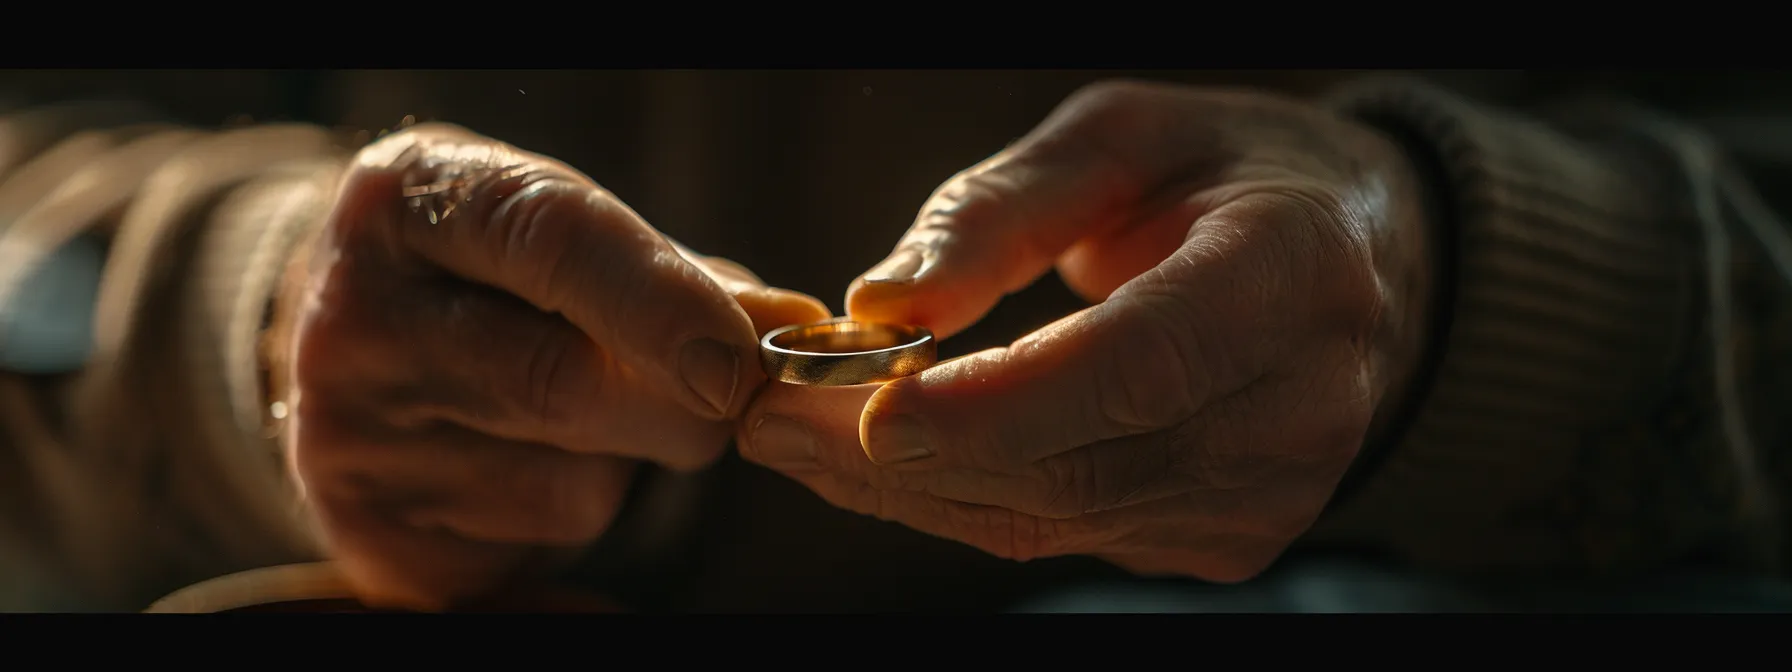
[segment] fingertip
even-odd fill
[[[912,311],[917,293],[925,289],[924,281],[936,275],[940,265],[943,240],[936,238],[912,240],[901,245],[886,258],[867,270],[850,285],[845,299],[849,314],[859,319],[897,323],[914,323]]]
[[[736,288],[734,295],[736,300],[751,319],[755,332],[759,337],[772,330],[783,326],[821,321],[831,317],[831,312],[823,302],[809,295],[780,288],[752,287],[748,288]]]
[[[853,283],[846,295],[845,304],[848,315],[860,320],[900,324],[916,324],[914,305],[915,284],[871,282],[861,278]]]
[[[874,384],[839,386],[806,386],[773,381],[759,396],[741,424],[737,437],[743,456],[750,461],[787,473],[811,471],[818,468],[847,469],[854,461],[862,462],[857,439],[859,419],[867,399],[881,386]]]
[[[790,417],[814,425],[827,428],[829,434],[853,434],[868,399],[872,397],[881,386],[877,384],[834,386],[812,386],[770,381],[760,393],[744,417],[746,421],[742,426],[748,426],[766,416]]]
[[[985,376],[991,364],[1005,356],[1006,348],[991,348],[984,350],[943,360],[919,373],[882,384],[867,400],[861,421],[866,426],[882,422],[885,417],[923,413],[931,406],[929,399],[939,390],[945,390],[961,381]]]
[[[889,382],[877,388],[866,401],[860,417],[861,436],[883,423],[884,419],[903,413],[905,408],[912,408],[908,401],[915,393],[914,389],[919,383],[916,375]]]
[[[968,287],[946,279],[931,279],[914,283],[887,283],[858,280],[849,290],[845,300],[848,315],[857,320],[892,324],[925,326],[939,338],[947,338],[965,329],[982,317],[995,304],[977,305],[975,297],[978,293]]]
[[[689,340],[678,348],[675,363],[675,370],[686,389],[686,403],[690,410],[705,419],[716,420],[736,417],[736,411],[741,407],[743,383],[750,381],[749,360],[743,354],[744,348],[738,343],[711,338],[700,337]]]
[[[658,291],[654,298],[627,300],[615,308],[589,311],[582,323],[604,325],[613,321],[617,312],[632,312],[638,316],[631,325],[618,329],[610,327],[585,327],[586,332],[599,334],[600,347],[610,347],[613,354],[701,422],[737,420],[764,378],[752,316],[722,287],[705,277],[698,287],[674,287],[669,291]],[[647,307],[645,313],[628,304],[638,303]]]
[[[769,381],[761,365],[758,339],[770,331],[787,325],[808,323],[824,320],[831,316],[831,311],[821,301],[805,294],[785,289],[759,286],[742,286],[737,284],[727,287],[740,311],[751,325],[753,339],[740,347],[741,357],[738,370],[740,391],[730,408],[723,415],[723,419],[745,418],[749,411],[749,407],[766,394],[760,388]]]
[[[990,373],[989,366],[1005,356],[1005,348],[993,348],[944,361],[921,373],[884,384],[867,400],[859,421],[859,442],[867,458],[883,467],[899,467],[915,464],[925,466],[927,458],[943,454],[949,462],[963,462],[969,458],[953,454],[953,444],[980,431],[975,413],[967,416],[962,407],[977,401],[964,395],[980,388],[965,388],[963,384],[979,386]]]
[[[651,319],[639,320],[641,331],[623,336],[624,350],[653,363],[650,368],[660,368],[672,377],[672,385],[683,385],[684,390],[674,393],[687,409],[704,421],[730,421],[738,419],[763,379],[753,316],[736,298],[736,287],[705,272],[700,266],[678,255],[658,261],[688,267],[665,275],[676,279],[658,299],[632,299],[652,306]],[[604,316],[596,315],[592,320],[601,323]]]
[[[866,458],[879,466],[894,467],[916,463],[938,455],[941,451],[936,418],[930,418],[916,398],[923,391],[920,378],[912,376],[886,384],[867,400],[859,421],[859,441]]]

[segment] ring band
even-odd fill
[[[887,382],[918,373],[936,363],[937,351],[934,335],[924,327],[860,322],[844,317],[814,323],[788,326],[768,332],[761,340],[762,363],[768,376],[780,382],[818,386],[840,386]]]

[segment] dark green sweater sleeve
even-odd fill
[[[1339,496],[1307,541],[1370,548],[1424,567],[1455,572],[1629,572],[1702,561],[1761,567],[1771,566],[1780,533],[1775,495],[1784,482],[1786,433],[1775,409],[1784,407],[1792,299],[1758,235],[1739,223],[1738,206],[1752,188],[1714,152],[1689,160],[1685,146],[1711,147],[1695,129],[1615,104],[1509,114],[1411,78],[1377,77],[1344,88],[1331,102],[1338,110],[1405,140],[1436,185],[1442,304],[1424,395],[1385,445],[1367,446]]]

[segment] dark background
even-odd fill
[[[114,96],[150,103],[197,127],[288,119],[378,133],[406,119],[448,121],[572,164],[615,192],[657,227],[700,251],[736,259],[773,283],[816,295],[838,312],[847,283],[886,252],[936,185],[1023,135],[1070,92],[1089,82],[1120,76],[1210,85],[1255,86],[1307,97],[1358,73],[1346,71],[1105,72],[1087,71],[110,71],[0,72],[0,99],[16,104]],[[708,567],[686,606],[709,609],[900,609],[918,604],[976,607],[999,605],[1040,584],[1102,571],[1089,562],[1062,560],[1031,563],[1024,572],[955,544],[928,540],[876,521],[824,508],[811,494],[774,476],[731,463],[736,478],[705,541],[712,557],[731,557],[726,567]],[[1792,156],[1792,135],[1781,131],[1787,78],[1772,72],[1427,72],[1460,91],[1513,106],[1568,94],[1614,90],[1708,122],[1709,127],[1740,137],[1743,152]],[[944,345],[944,357],[1002,343],[1075,307],[1076,301],[1052,278],[1006,302],[987,322]],[[996,575],[1015,581],[982,581],[971,577]]]
[[[814,294],[838,310],[846,283],[887,251],[934,186],[1021,136],[1078,86],[1118,76],[1211,85],[1264,87],[1304,96],[1322,91],[1356,71],[991,71],[969,70],[577,71],[571,70],[397,71],[106,71],[50,70],[0,73],[0,96],[30,102],[112,96],[147,102],[200,127],[281,119],[371,131],[395,128],[403,119],[451,121],[524,148],[554,156],[580,169],[619,195],[658,228],[701,251],[740,260],[769,282]],[[1616,90],[1694,115],[1707,108],[1761,107],[1785,98],[1780,78],[1749,72],[1442,71],[1425,73],[1460,90],[1513,105],[1597,89]],[[959,349],[987,340],[980,334],[966,334]]]

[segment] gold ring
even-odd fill
[[[771,331],[761,339],[762,362],[768,377],[786,383],[820,386],[839,386],[886,382],[915,374],[935,364],[937,356],[936,342],[931,332],[923,327],[859,322],[844,317],[820,322],[788,326]]]

